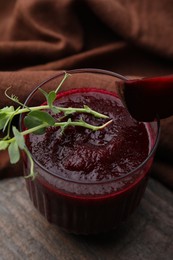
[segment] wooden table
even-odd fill
[[[38,260],[52,260],[56,259],[61,260],[116,260],[173,260],[173,192],[170,191],[155,180],[150,179],[145,195],[138,209],[128,222],[120,227],[115,231],[108,234],[93,236],[76,236],[65,233],[58,228],[48,223],[35,209],[29,199],[25,188],[25,184],[22,177],[12,179],[0,180],[0,260],[25,260],[29,259]]]

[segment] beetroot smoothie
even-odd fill
[[[115,92],[115,81],[117,74],[107,72],[94,69],[90,71],[80,70],[69,71],[72,75],[69,81],[63,85],[63,91],[57,97],[55,104],[62,107],[82,107],[86,105],[98,112],[108,115],[108,119],[96,118],[88,114],[73,114],[71,120],[77,120],[82,119],[88,123],[95,125],[102,125],[108,120],[112,119],[112,123],[101,130],[94,131],[81,127],[67,127],[62,135],[60,127],[49,127],[44,135],[36,135],[30,134],[27,138],[27,146],[33,157],[35,164],[34,166],[37,176],[34,181],[30,179],[26,179],[27,186],[31,200],[40,213],[45,216],[48,221],[57,225],[66,231],[78,234],[93,234],[108,231],[114,229],[131,215],[138,205],[146,188],[148,173],[152,163],[154,151],[158,140],[158,122],[146,123],[136,121],[130,115]],[[53,88],[59,84],[61,74],[42,83],[41,87],[47,89]],[[27,100],[25,105],[37,102],[37,93],[40,101],[40,93],[37,87]],[[25,175],[29,175],[30,167],[28,159],[24,157],[24,169]],[[63,115],[54,115],[56,121]],[[90,84],[91,80],[95,82],[93,88]]]

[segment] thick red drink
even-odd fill
[[[70,90],[63,92],[57,96],[56,105],[66,107],[82,107],[86,105],[99,112],[109,116],[112,121],[112,123],[103,129],[95,132],[86,128],[78,127],[68,127],[62,135],[60,128],[51,127],[42,135],[31,135],[27,137],[27,145],[35,161],[35,169],[37,176],[35,180],[27,180],[27,185],[31,199],[36,207],[50,222],[55,224],[67,231],[79,234],[89,234],[107,231],[117,227],[123,221],[132,213],[139,203],[144,192],[147,183],[148,173],[152,163],[153,157],[153,149],[156,143],[158,127],[157,122],[143,124],[145,123],[135,121],[129,114],[117,96],[111,82],[116,80],[115,76],[109,75],[103,77],[102,71],[95,73],[95,69],[92,73],[88,72],[78,73],[72,70],[72,75],[69,81],[73,81]],[[73,114],[73,120],[77,120],[82,117],[86,122],[99,125],[104,123],[106,119],[97,119],[93,116],[86,114]],[[88,87],[88,82],[91,76],[95,81],[94,86]],[[25,159],[25,174],[28,174],[30,166]],[[42,86],[48,86],[46,81]],[[80,78],[75,78],[76,74]],[[65,87],[70,89],[69,85]],[[52,80],[57,80],[58,77]],[[35,95],[35,92],[30,99]]]

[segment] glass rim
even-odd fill
[[[34,163],[36,164],[46,173],[51,175],[56,178],[73,183],[87,185],[91,185],[107,183],[119,181],[124,179],[141,169],[153,155],[158,145],[159,140],[160,136],[160,120],[158,115],[153,122],[156,122],[157,128],[157,132],[154,143],[151,148],[146,158],[136,167],[130,171],[128,172],[121,172],[122,176],[116,177],[113,178],[109,180],[95,181],[91,182],[87,181],[78,181],[63,177],[49,170],[35,159],[33,155],[31,153]],[[30,92],[24,103],[24,107],[33,95],[40,87],[54,79],[55,79],[63,75],[64,75],[65,72],[70,74],[81,73],[91,73],[102,74],[110,76],[115,77],[122,80],[129,80],[128,77],[127,77],[115,72],[102,69],[90,68],[80,68],[82,69],[77,69],[67,70],[61,71],[43,81]],[[20,115],[19,119],[19,123],[20,131],[22,128],[22,115]],[[25,149],[28,149],[27,145]],[[147,123],[145,122],[144,122],[145,125]],[[152,122],[146,122],[149,123],[149,124]]]

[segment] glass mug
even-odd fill
[[[30,198],[34,205],[43,216],[50,222],[60,227],[67,232],[78,234],[94,234],[102,232],[106,232],[116,228],[132,214],[139,204],[144,193],[147,184],[149,173],[154,157],[154,153],[158,143],[159,135],[159,119],[149,123],[144,123],[147,130],[149,142],[149,152],[147,157],[140,165],[118,177],[113,177],[107,181],[75,181],[69,178],[63,178],[59,172],[52,172],[45,167],[33,157],[35,171],[37,174],[34,180],[27,178],[26,183]],[[125,77],[110,71],[95,69],[77,69],[66,72],[72,75],[68,79],[64,81],[59,93],[64,93],[73,89],[87,88],[102,89],[116,94],[116,85],[118,81],[127,79]],[[26,100],[25,106],[39,105],[45,102],[45,98],[38,88],[42,88],[46,91],[54,90],[59,84],[64,76],[63,71],[45,81],[35,88]],[[24,175],[27,176],[30,171],[30,163],[24,153],[23,155]],[[24,130],[23,119],[21,115],[20,122],[20,127]]]

